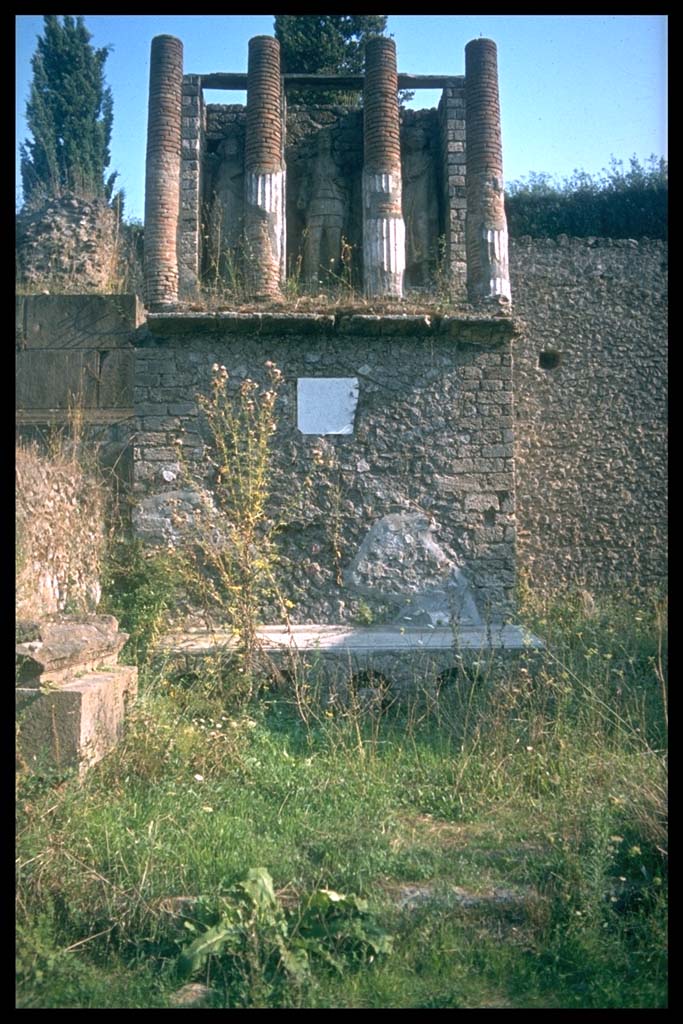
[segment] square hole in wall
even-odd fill
[[[555,369],[561,365],[562,359],[562,353],[554,350],[540,351],[538,364],[540,369],[548,370]]]
[[[297,427],[303,434],[324,435],[334,434],[349,435],[353,433],[359,389],[358,378],[297,378]]]

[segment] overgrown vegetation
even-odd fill
[[[535,674],[524,664],[444,677],[438,701],[419,690],[410,703],[375,711],[329,707],[312,686],[295,694],[282,682],[256,702],[243,696],[223,665],[194,676],[148,668],[124,739],[114,753],[90,771],[82,785],[20,776],[18,791],[18,997],[20,1007],[165,1007],[188,979],[208,986],[215,1007],[601,1008],[660,1007],[666,1004],[666,609],[662,603],[596,602],[581,594],[562,594],[555,602],[527,600],[521,616],[548,642],[548,654]]]
[[[275,407],[283,373],[269,360],[265,365],[266,384],[261,388],[257,381],[247,377],[234,386],[224,365],[213,364],[210,394],[197,396],[207,439],[201,464],[191,464],[185,459],[182,435],[178,440],[177,450],[183,462],[186,480],[199,496],[202,503],[193,516],[185,540],[185,553],[178,555],[190,590],[206,610],[231,627],[237,636],[245,685],[250,691],[252,663],[257,647],[256,633],[260,611],[268,601],[278,600],[275,570],[277,551],[274,541],[277,523],[273,521],[270,504],[272,480],[272,438],[276,428]]]
[[[141,666],[145,664],[168,623],[181,591],[182,579],[178,567],[165,551],[146,550],[139,541],[131,541],[120,535],[110,542],[103,573],[103,588],[104,600],[99,610],[116,616],[121,630],[128,632],[130,637],[121,654],[122,663]]]
[[[576,170],[571,177],[558,181],[543,172],[507,185],[506,208],[510,236],[554,237],[560,234],[579,237],[633,238],[646,237],[664,239],[668,237],[668,165],[666,161],[653,155],[642,165],[635,156],[630,159],[628,169],[624,169],[623,161],[611,158],[610,167],[597,176]]]

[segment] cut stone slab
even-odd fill
[[[214,990],[200,983],[190,983],[185,985],[170,996],[169,999],[171,1006],[178,1008],[199,1008],[210,1007],[218,997],[218,993]]]
[[[78,295],[34,295],[25,297],[22,309],[22,331],[26,347],[33,349],[87,349],[105,351],[132,345],[132,333],[144,320],[144,311],[140,300],[133,294],[108,295],[82,294]]]
[[[393,625],[360,628],[313,624],[290,626],[271,625],[258,628],[257,634],[265,666],[269,663],[284,671],[291,667],[293,658],[312,675],[333,686],[369,675],[385,679],[398,694],[463,664],[512,656],[532,663],[542,655],[544,643],[523,628],[515,625],[462,627],[457,631],[447,627],[422,628]],[[182,634],[170,634],[159,647],[159,654],[185,657],[189,661],[224,652],[228,658],[237,645],[231,631],[217,629],[211,632],[195,629]]]
[[[37,628],[37,638],[16,644],[16,681],[18,686],[37,688],[46,683],[65,683],[79,671],[91,670],[101,663],[116,664],[118,655],[128,638],[128,633],[119,632],[117,619],[104,614],[78,617],[62,616],[59,620],[42,622]]]
[[[356,409],[358,401],[359,383],[357,378],[301,378],[297,381],[297,428],[305,435],[353,435]]]
[[[484,909],[501,908],[508,910],[522,911],[529,900],[535,896],[534,891],[528,887],[521,890],[498,886],[484,892],[473,892],[458,886],[449,886],[441,891],[431,883],[401,885],[395,895],[396,902],[400,909],[414,909],[427,904],[436,905],[445,909],[473,909],[480,908]]]
[[[48,766],[65,767],[78,766],[81,774],[112,750],[122,734],[126,710],[137,694],[138,670],[130,666],[118,666],[106,671],[88,673],[52,689],[38,689],[34,687],[17,687],[16,704],[18,723],[18,756],[29,769]]]

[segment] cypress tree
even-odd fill
[[[116,173],[104,176],[111,159],[109,148],[113,118],[112,90],[105,85],[104,68],[110,47],[93,48],[90,43],[92,36],[85,26],[83,17],[45,15],[44,20],[44,35],[38,38],[36,51],[32,58],[33,76],[27,108],[27,120],[32,138],[21,145],[21,171],[24,201],[28,204],[69,191],[82,195],[111,199]]]

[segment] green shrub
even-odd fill
[[[549,175],[533,173],[525,180],[510,183],[507,188],[506,211],[510,236],[555,237],[560,234],[578,237],[635,238],[645,237],[664,239],[668,238],[668,168],[665,160],[652,156],[644,167],[633,157],[630,162],[630,170],[623,171],[623,162],[612,159],[609,171],[605,169],[599,177],[576,170],[571,177],[558,182]]]
[[[103,577],[103,595],[100,611],[112,614],[117,617],[121,629],[131,635],[122,653],[122,660],[138,665],[145,663],[153,646],[166,625],[170,613],[176,606],[182,578],[176,562],[171,555],[162,551],[147,549],[139,541],[129,542],[118,541],[110,550]]]

